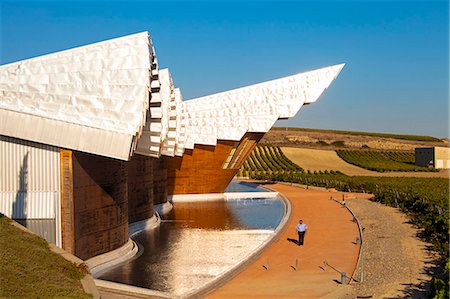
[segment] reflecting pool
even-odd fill
[[[128,284],[169,293],[178,296],[199,288],[231,268],[250,255],[266,240],[272,235],[274,230],[281,220],[285,212],[284,204],[278,199],[236,199],[224,201],[202,202],[183,202],[175,203],[172,212],[163,219],[162,224],[157,229],[141,232],[132,238],[144,247],[143,253],[137,258],[125,264],[119,266],[103,274],[100,278],[106,280]]]
[[[233,180],[227,187],[225,191],[226,192],[267,192],[267,191],[260,187],[259,186],[259,185],[255,183],[239,181],[235,181]]]

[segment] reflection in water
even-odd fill
[[[227,187],[225,191],[226,192],[268,192],[262,188],[258,188],[258,184],[256,183],[247,182],[239,181],[232,181]]]
[[[176,203],[173,210],[173,213],[168,221],[173,221],[177,228],[196,228],[209,229],[226,230],[239,227],[239,223],[228,206],[227,202],[223,201],[215,201],[211,202],[185,203]]]
[[[140,257],[125,264],[117,267],[104,274],[101,279],[124,283],[170,293],[178,296],[198,288],[229,269],[248,256],[270,236],[284,214],[284,206],[278,199],[240,199],[236,200],[192,203],[175,203],[173,211],[163,221],[160,227],[154,230],[142,232],[132,238],[144,246],[144,252]]]

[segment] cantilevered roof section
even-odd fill
[[[145,125],[142,134],[139,139],[137,145],[136,153],[144,155],[148,155],[156,157],[162,154],[168,156],[174,156],[178,131],[181,131],[181,124],[176,123],[182,120],[176,115],[182,111],[177,110],[177,105],[182,105],[181,100],[181,94],[179,90],[175,89],[171,75],[168,69],[161,69],[158,73],[159,88],[152,87],[152,98],[146,124]]]
[[[7,136],[128,161],[134,153],[153,157],[183,155],[185,148],[192,149],[195,144],[215,145],[218,140],[240,140],[246,132],[267,132],[279,118],[293,117],[303,105],[314,102],[338,75],[344,65],[337,65],[211,95],[183,102],[180,90],[174,86],[171,74],[168,69],[159,70],[155,51],[148,32],[143,32],[0,66],[0,135]]]
[[[303,105],[315,102],[325,90],[338,75],[345,64],[341,64],[303,73],[228,91],[186,101],[186,138],[185,147],[191,149],[197,144],[214,145],[220,140],[240,140],[246,132],[267,132],[279,118],[286,118],[293,117]]]
[[[132,155],[148,116],[149,104],[153,94],[157,99],[159,88],[157,64],[153,46],[148,32],[135,34],[50,54],[0,66],[0,134],[50,145],[126,160]],[[156,151],[153,155],[159,157],[160,152]],[[152,155],[149,148],[145,154]]]

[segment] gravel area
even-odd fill
[[[344,299],[351,298],[428,298],[429,286],[433,271],[435,271],[438,260],[436,255],[431,251],[431,244],[426,243],[419,239],[420,230],[410,223],[407,217],[397,209],[364,199],[349,199],[346,204],[355,213],[364,229],[363,272],[363,282],[359,282],[361,266],[357,270],[354,277],[358,280],[351,285],[342,289],[345,294],[337,297]]]

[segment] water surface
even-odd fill
[[[174,209],[163,221],[160,227],[154,230],[145,231],[133,236],[134,240],[143,245],[144,251],[138,258],[112,269],[99,278],[103,279],[128,284],[170,293],[179,296],[202,286],[229,269],[250,255],[268,238],[272,235],[273,231],[280,222],[284,214],[284,205],[277,199],[235,199],[226,201],[174,203]]]
[[[225,191],[226,192],[268,192],[262,188],[256,183],[246,182],[233,180],[227,187]]]

